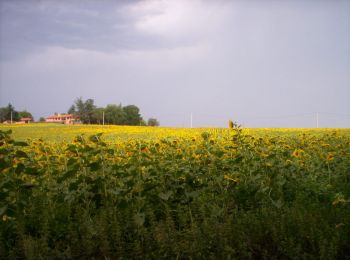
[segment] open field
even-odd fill
[[[17,140],[36,139],[42,139],[51,142],[61,142],[66,141],[71,142],[79,134],[90,135],[98,133],[103,133],[104,139],[111,142],[126,141],[132,139],[141,139],[154,140],[165,137],[175,136],[179,137],[186,136],[184,137],[199,136],[203,131],[208,131],[214,135],[220,135],[228,131],[228,129],[216,128],[196,128],[192,129],[188,128],[138,127],[129,126],[101,125],[71,125],[43,123],[35,123],[37,124],[17,125],[0,125],[0,130],[6,131],[11,129],[13,133],[12,136]],[[318,129],[314,128],[246,128],[248,129],[243,129],[244,133],[250,135],[257,137],[262,137],[266,136],[270,137],[279,136],[297,136],[302,134],[321,135],[328,133],[332,133],[336,132],[340,135],[350,137],[350,129],[344,128],[335,129],[331,128]]]
[[[140,127],[31,124],[33,125],[0,126],[0,215],[0,258],[51,259],[121,258],[220,259],[350,259],[350,129],[183,129]]]

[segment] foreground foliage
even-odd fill
[[[255,258],[284,259],[346,259],[350,257],[350,137],[335,131],[327,131],[316,136],[310,132],[293,135],[266,135],[262,137],[250,135],[238,128],[228,131],[207,130],[196,133],[184,130],[179,133],[150,139],[144,138],[118,142],[104,141],[101,133],[90,136],[78,135],[73,142],[51,143],[43,140],[13,141],[10,131],[0,131],[0,258],[26,258],[30,259],[51,258],[67,259],[98,258],[204,258],[250,259]]]

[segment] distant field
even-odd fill
[[[192,129],[188,128],[175,128],[128,126],[118,126],[108,125],[104,126],[100,125],[73,125],[55,124],[35,123],[37,124],[19,125],[0,125],[0,130],[6,130],[11,129],[13,132],[13,137],[20,140],[33,139],[38,139],[40,138],[46,141],[60,142],[61,141],[71,141],[78,135],[82,134],[89,135],[99,133],[103,133],[104,138],[109,141],[120,141],[132,139],[153,139],[161,137],[172,136],[194,135],[195,136],[199,135],[204,131],[208,131],[216,135],[228,132],[228,129],[218,128],[196,128]],[[311,134],[318,135],[326,133],[336,132],[345,136],[350,136],[350,128],[346,129],[336,129],[330,128],[326,129],[306,128],[246,128],[243,132],[256,136],[284,136],[288,135],[295,136],[302,134]]]
[[[0,126],[0,259],[350,259],[350,129],[220,129],[210,128],[194,129],[122,126],[31,124],[27,125]]]

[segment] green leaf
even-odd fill
[[[9,154],[10,152],[10,150],[6,148],[0,148],[0,154],[5,155]]]
[[[243,159],[243,157],[241,156],[237,156],[239,157],[234,158],[233,162],[234,160],[234,163],[240,163]]]
[[[195,198],[199,196],[199,191],[192,191],[190,192],[185,192],[186,196],[189,198]]]
[[[0,159],[0,169],[2,170],[7,168],[11,165],[3,159]]]
[[[165,193],[162,192],[157,195],[162,199],[166,201],[170,198],[173,193],[172,191],[169,191]]]
[[[83,134],[81,135],[76,136],[76,138],[74,140],[77,142],[81,143],[85,143],[84,135]]]
[[[77,153],[76,148],[77,150],[77,146],[72,144],[69,144],[66,149],[66,151],[69,151],[76,154]]]
[[[123,200],[119,202],[117,206],[119,210],[120,209],[125,209],[129,206],[128,205],[127,201]]]
[[[13,145],[18,146],[23,146],[21,147],[25,146],[29,146],[29,144],[25,142],[21,141],[15,141],[13,144]]]
[[[17,166],[15,171],[17,174],[23,172],[23,171],[25,168],[24,164],[23,163],[19,163]]]
[[[215,151],[215,155],[220,158],[226,153],[223,151],[218,150],[220,151]]]
[[[143,213],[136,213],[134,216],[134,220],[137,225],[139,226],[143,226],[143,225],[145,221],[145,214]]]
[[[36,185],[32,183],[23,183],[21,186],[24,188],[28,189],[31,188],[35,187]]]
[[[62,176],[57,179],[58,183],[60,183],[66,180],[75,176],[78,170],[79,169],[71,169],[73,170],[68,170],[67,172],[62,175],[64,176]]]
[[[203,132],[201,135],[201,136],[204,140],[208,140],[210,136],[211,135],[207,132]]]
[[[89,140],[95,143],[101,142],[100,141],[100,137],[101,137],[103,133],[98,133],[94,135],[91,135],[89,138]]]
[[[77,161],[77,159],[75,158],[70,158],[67,162],[67,166],[70,166],[76,163]]]
[[[4,214],[5,214],[5,213],[7,210],[8,206],[7,205],[5,206],[0,208],[0,216]]]
[[[92,171],[96,171],[100,169],[101,169],[102,166],[101,166],[100,162],[92,162],[94,163],[90,163],[89,166],[91,170]]]
[[[272,198],[271,200],[272,204],[279,209],[283,206],[283,201],[280,199],[279,199],[276,201],[275,202]]]
[[[33,175],[38,175],[39,173],[38,169],[30,167],[26,167],[24,171],[26,174]]]
[[[16,150],[16,155],[15,153],[16,157],[21,158],[28,158],[27,152],[26,154],[24,151],[18,150],[17,152]]]

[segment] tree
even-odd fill
[[[45,122],[46,121],[44,117],[40,117],[39,120],[39,122]]]
[[[10,102],[7,107],[4,107],[0,109],[0,118],[1,122],[8,120],[9,122],[12,118],[12,121],[18,121],[19,119],[19,114],[12,105]]]
[[[87,120],[85,111],[85,107],[84,102],[81,97],[80,97],[75,100],[76,115],[77,114],[79,116],[80,120],[84,123],[86,123]]]
[[[92,122],[95,108],[94,101],[93,99],[89,99],[84,102],[81,96],[75,100],[75,104],[68,110],[72,112],[73,110],[76,111],[75,115],[79,116],[80,120],[84,123],[91,124]],[[73,108],[74,105],[74,110]]]
[[[118,105],[110,104],[106,106],[105,111],[105,122],[108,124],[112,124],[121,125],[125,123],[126,118],[126,114],[123,109],[121,105]]]
[[[88,123],[91,124],[92,122],[94,111],[96,107],[94,104],[94,100],[92,99],[87,99],[84,104],[85,108],[85,111]]]
[[[147,124],[149,126],[159,126],[159,121],[157,119],[153,118],[149,118]]]
[[[69,114],[76,114],[76,110],[75,105],[72,105],[67,112]]]
[[[93,114],[92,119],[92,123],[98,124],[102,124],[103,122],[103,114],[105,109],[103,108],[95,108]]]
[[[142,118],[140,122],[140,126],[147,126],[147,122]]]
[[[106,124],[125,125],[147,125],[147,124],[140,115],[140,111],[138,107],[134,105],[130,105],[123,107],[120,103],[119,105],[111,104],[107,105],[104,109],[103,107],[97,108],[94,104],[94,99],[88,99],[85,101],[80,97],[75,100],[73,105],[68,109],[68,114],[73,114],[79,117],[80,121],[85,124],[102,124],[103,120],[103,112],[104,114],[104,121]]]
[[[34,119],[31,113],[25,110],[23,111],[18,112],[19,116],[19,118],[27,118],[25,117],[29,118],[32,118],[33,121]]]
[[[2,107],[1,109],[0,107],[0,122],[2,122],[6,121],[7,110],[6,107]]]
[[[137,106],[133,105],[129,105],[124,107],[123,106],[123,110],[126,115],[125,122],[126,125],[140,125],[141,121],[142,123],[142,118],[140,114],[139,113],[139,109]]]

